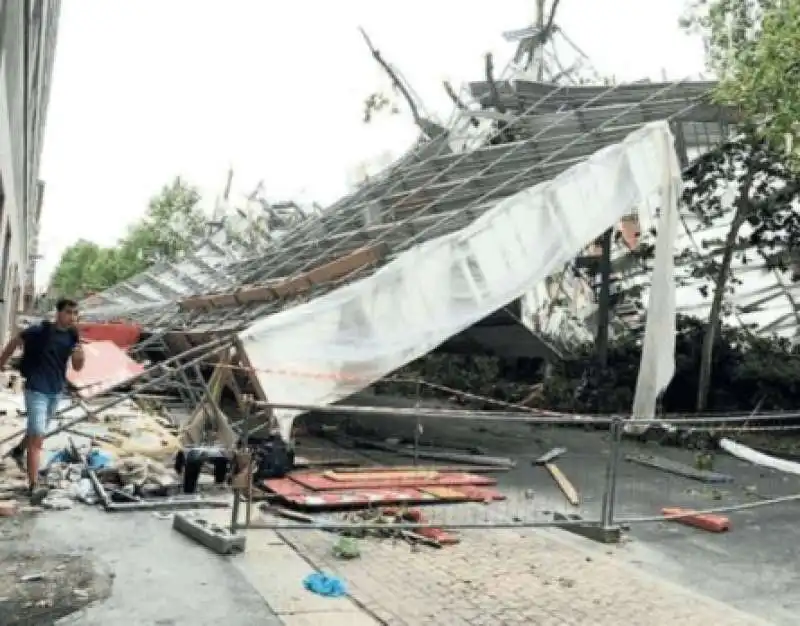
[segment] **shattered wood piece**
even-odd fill
[[[399,532],[402,537],[412,543],[421,543],[436,548],[441,549],[444,545],[433,538],[425,536],[416,532],[408,530],[401,530]]]
[[[555,481],[564,495],[571,505],[576,506],[580,505],[580,499],[577,491],[570,481],[558,467],[552,463],[545,463],[544,466]]]
[[[262,510],[287,519],[312,524],[315,520],[313,517],[297,511],[293,511],[282,507],[271,506],[269,507],[262,507]]]
[[[729,483],[734,481],[732,476],[708,470],[701,470],[686,464],[662,457],[652,455],[636,454],[630,454],[625,457],[626,461],[684,477],[693,480],[709,484]]]
[[[676,507],[666,507],[662,509],[662,514],[667,518],[679,523],[716,533],[725,532],[730,529],[730,523],[729,518],[721,515],[696,513],[695,511]]]
[[[459,537],[440,528],[432,527],[421,527],[409,532],[424,538],[436,543],[440,547],[447,545],[455,545],[461,542]]]
[[[440,477],[441,473],[436,470],[422,470],[412,469],[400,470],[396,469],[390,471],[347,473],[340,473],[335,470],[324,471],[322,475],[330,480],[344,482],[358,482],[380,480],[401,480],[405,478],[411,479],[428,480],[434,480]]]
[[[509,471],[507,467],[487,466],[483,467],[470,465],[428,465],[424,466],[402,465],[396,466],[373,466],[351,467],[336,467],[334,471],[338,474],[356,474],[366,472],[384,472],[407,471],[432,471],[446,473],[454,472],[481,473],[487,473]]]
[[[188,310],[212,307],[219,303],[241,304],[255,302],[262,302],[301,294],[316,285],[333,281],[379,261],[385,257],[388,251],[387,244],[382,243],[363,247],[332,261],[305,272],[295,277],[272,281],[268,285],[249,288],[242,288],[230,293],[191,297],[180,301],[178,306],[183,310]]]
[[[565,447],[557,447],[550,450],[533,461],[533,465],[542,465],[553,461],[568,451]]]
[[[295,456],[294,467],[298,469],[313,469],[332,468],[339,472],[343,469],[357,469],[363,466],[362,462],[345,459],[315,460],[300,456]]]
[[[108,510],[111,500],[102,484],[99,480],[94,470],[88,468],[88,466],[85,466],[87,475],[96,494],[106,510]]]

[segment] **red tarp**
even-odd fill
[[[68,368],[67,377],[68,382],[76,389],[81,398],[87,399],[100,394],[142,372],[144,367],[134,361],[119,347],[113,341],[95,341],[84,343],[83,348],[86,356],[85,367],[79,372],[74,371],[70,364]]]

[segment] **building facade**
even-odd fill
[[[0,0],[0,340],[5,341],[18,313],[27,302],[33,302],[38,229],[45,183],[39,179],[39,166],[43,143],[55,51],[60,0]]]

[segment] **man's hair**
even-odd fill
[[[68,298],[60,298],[56,304],[56,311],[61,312],[68,308],[77,308],[78,304],[75,300]]]

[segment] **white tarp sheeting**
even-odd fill
[[[663,200],[658,227],[645,333],[632,413],[636,419],[654,419],[657,399],[670,383],[675,372],[676,298],[674,248],[679,228],[680,219],[677,199],[680,193],[682,182],[677,158],[663,173],[662,196]]]
[[[667,122],[655,122],[636,131],[619,144],[604,149],[550,181],[542,183],[503,200],[464,229],[421,244],[403,253],[371,276],[338,289],[316,299],[259,320],[239,336],[268,401],[287,404],[326,405],[345,398],[431,350],[494,311],[513,301],[575,257],[587,243],[637,207],[647,224],[661,201],[665,183],[680,177],[671,134]],[[296,411],[276,410],[283,437],[288,437]]]

